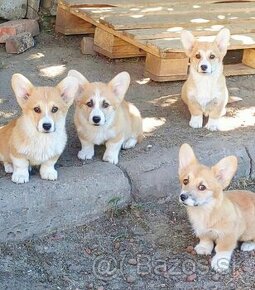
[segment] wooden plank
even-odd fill
[[[173,57],[174,58],[167,58],[169,59],[162,58],[152,55],[148,53],[146,56],[145,69],[145,71],[158,76],[158,77],[163,76],[175,76],[186,75],[189,61],[190,60],[186,57],[182,57],[182,55],[181,54],[180,58],[177,58],[175,53]]]
[[[237,64],[229,64],[224,66],[224,72],[225,76],[229,76],[246,75],[255,74],[255,69],[245,65],[246,64],[239,63]]]
[[[94,39],[94,50],[112,59],[118,58],[135,57],[140,56],[144,56],[145,54],[146,53],[137,47],[111,34],[106,31],[99,28],[96,28]]]
[[[56,32],[66,35],[83,34],[94,33],[95,28],[91,23],[87,22],[80,18],[63,9],[60,7],[58,7],[57,10],[56,22],[55,29]]]
[[[248,75],[255,74],[255,69],[245,65],[241,63],[237,63],[239,64],[229,64],[224,66],[224,75],[228,77],[229,76]],[[185,75],[181,74],[177,75],[178,74],[171,76],[161,76],[155,75],[147,71],[146,70],[144,74],[146,78],[147,77],[151,78],[154,81],[158,82],[175,81],[186,80],[188,75],[187,74]]]
[[[222,1],[212,0],[178,0],[180,1],[174,0],[176,1],[168,0],[133,0],[129,1],[123,0],[59,0],[58,3],[67,6],[67,7],[88,6],[92,7],[93,6],[111,6],[126,7],[135,6],[135,5],[139,6],[143,5],[149,7],[149,6],[153,6],[171,4],[179,4],[184,3],[188,4],[192,3],[194,4],[213,3],[226,2],[224,3],[230,2],[228,3],[241,2],[245,3],[248,1],[246,0],[226,0]],[[249,0],[249,2],[255,2],[255,0]]]
[[[212,35],[216,35],[217,32],[223,28],[228,28],[232,34],[240,34],[255,33],[255,21],[248,24],[247,26],[245,23],[226,24],[220,25],[209,25],[205,24],[201,25],[193,26],[188,29],[190,31],[196,36],[200,36],[202,35],[207,36]],[[123,30],[123,34],[126,36],[136,40],[150,40],[155,39],[172,38],[176,37],[180,34],[183,29],[182,27],[178,27],[173,25],[167,28],[145,29]]]
[[[71,8],[71,13],[80,17],[85,20],[90,22],[100,28],[136,46],[149,53],[166,58],[168,53],[168,52],[172,52],[176,51],[178,52],[183,51],[179,38],[168,38],[157,40],[152,40],[148,41],[140,40],[133,39],[125,35],[124,35],[122,31],[117,31],[110,28],[101,23],[96,22],[85,14],[80,12],[79,9]],[[241,35],[232,36],[232,39],[236,39],[234,45],[231,46],[230,49],[249,48],[255,47],[254,42],[254,34],[247,34]]]
[[[243,53],[243,56],[242,63],[250,67],[255,68],[255,49],[245,49]]]
[[[177,4],[170,3],[167,5],[156,5],[152,7],[144,6],[139,6],[135,5],[131,7],[79,7],[80,11],[87,14],[88,16],[92,17],[96,16],[98,19],[100,18],[104,19],[108,17],[117,16],[117,17],[128,16],[135,18],[138,18],[150,15],[169,15],[184,14],[201,13],[208,12],[221,13],[240,12],[242,13],[255,11],[255,7],[254,3],[247,2],[242,4],[238,3],[225,3],[207,4],[203,3],[198,5],[193,5],[192,3],[186,4],[179,3]]]
[[[150,40],[146,41],[140,40],[145,45],[150,48],[156,52],[157,50],[157,54],[160,55],[170,52],[182,52],[183,48],[179,38],[164,38],[166,39]],[[247,34],[243,34],[231,35],[230,46],[227,48],[230,50],[239,49],[250,48],[254,48],[255,46],[255,33],[249,33]],[[200,41],[213,41],[215,37],[216,36],[199,36],[198,39]]]
[[[176,14],[171,15],[167,14],[158,16],[159,15],[146,15],[143,17],[135,18],[137,17],[123,16],[119,17],[113,16],[105,17],[104,19],[100,19],[101,23],[115,30],[141,29],[152,28],[163,28],[168,27],[171,25],[180,26],[185,28],[189,28],[195,25],[205,23],[213,25],[214,24],[220,25],[221,24],[226,24],[237,23],[241,21],[246,23],[247,26],[249,22],[254,22],[255,16],[255,10],[250,12],[242,12],[224,13],[210,12],[212,13],[204,12],[201,16],[201,12],[192,13],[183,15],[184,14]]]

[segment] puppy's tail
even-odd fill
[[[228,104],[230,103],[239,102],[237,101],[242,101],[243,99],[239,97],[231,96],[229,96],[228,103]]]

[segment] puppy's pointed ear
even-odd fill
[[[215,176],[219,182],[222,186],[223,189],[225,189],[230,183],[233,177],[236,172],[237,168],[237,164],[238,162],[236,157],[234,156],[228,156],[219,161],[217,164],[212,167],[212,170]]]
[[[193,150],[189,144],[186,143],[182,145],[179,152],[179,175],[180,175],[182,171],[186,169],[186,168],[192,164],[197,162],[197,160]]]
[[[110,81],[108,85],[109,85],[115,96],[119,101],[120,103],[124,98],[125,94],[128,89],[130,82],[130,77],[129,73],[125,72],[122,72],[117,75]]]
[[[225,55],[227,51],[227,48],[229,44],[230,37],[230,33],[229,29],[225,28],[222,28],[218,33],[215,39],[215,41],[220,51],[223,55]]]
[[[74,100],[80,93],[80,86],[78,81],[75,77],[69,76],[68,76],[62,80],[57,86],[58,90],[59,89],[61,96],[64,101],[68,106],[68,107],[71,106]]]
[[[181,41],[186,54],[190,57],[196,41],[192,33],[186,30],[183,30],[181,33]]]
[[[90,82],[81,74],[81,73],[76,70],[69,70],[68,72],[68,76],[70,76],[74,77],[78,80],[81,85],[88,83]]]
[[[21,107],[23,106],[30,96],[33,88],[33,84],[24,76],[22,74],[18,74],[18,73],[12,76],[11,82],[12,88],[16,96],[17,101]]]

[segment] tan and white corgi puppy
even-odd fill
[[[40,165],[40,174],[42,179],[57,180],[57,172],[54,166],[65,147],[67,139],[65,127],[65,121],[67,112],[72,103],[79,86],[78,81],[72,77],[67,77],[63,80],[55,87],[35,87],[27,78],[20,74],[14,74],[11,81],[13,89],[15,93],[17,101],[22,110],[22,115],[8,124],[0,128],[0,159],[4,164],[5,171],[12,174],[12,181],[16,183],[25,183],[29,181],[29,167],[35,165]]]
[[[74,120],[80,142],[82,147],[78,154],[78,158],[83,160],[90,159],[94,156],[94,145],[106,144],[106,150],[103,156],[103,160],[114,164],[118,164],[118,156],[121,148],[126,149],[134,147],[137,143],[142,141],[143,136],[142,125],[142,119],[139,110],[132,104],[123,99],[130,83],[130,75],[126,72],[120,73],[112,79],[109,83],[96,82],[90,83],[80,72],[71,69],[67,75],[76,77],[79,81],[82,88],[82,92],[79,97],[75,99],[75,111]]]
[[[180,149],[179,156],[179,177],[182,188],[179,198],[180,202],[186,206],[189,218],[195,233],[200,240],[199,244],[195,248],[196,254],[211,255],[215,243],[215,254],[211,262],[211,267],[217,271],[228,270],[232,253],[236,246],[238,241],[243,242],[241,246],[241,251],[250,251],[255,249],[255,193],[248,191],[241,190],[229,191],[223,191],[229,184],[237,169],[237,158],[233,156],[226,157],[210,168],[199,163],[195,156],[191,147],[187,144],[183,144]]]
[[[226,111],[225,107],[228,102],[238,101],[242,98],[233,97],[230,101],[225,78],[223,71],[223,59],[226,54],[230,38],[230,31],[224,27],[217,35],[214,42],[200,42],[195,39],[191,32],[187,31],[183,31],[181,34],[181,41],[186,54],[190,59],[190,72],[187,80],[182,87],[181,97],[188,107],[191,115],[191,118],[189,124],[192,128],[201,128],[203,124],[203,115],[209,117],[206,128],[212,131],[219,130],[219,120],[221,116],[225,115]]]

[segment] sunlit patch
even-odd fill
[[[253,44],[255,43],[255,39],[254,38],[243,35],[232,35],[231,38],[235,40],[243,42],[241,43],[243,44]]]
[[[219,31],[225,27],[222,25],[213,25],[211,27],[205,28],[204,29],[204,30],[211,31]]]
[[[206,23],[210,22],[210,20],[201,18],[198,18],[190,20],[191,23]]]
[[[0,104],[3,104],[4,102],[4,100],[2,99],[0,99]]]
[[[178,94],[172,94],[174,95],[170,95],[162,96],[153,100],[154,101],[151,101],[152,104],[161,106],[162,107],[168,107],[172,105],[177,102],[178,99],[180,95]]]
[[[42,76],[49,77],[55,77],[63,74],[66,70],[66,69],[65,65],[57,65],[55,66],[49,66],[45,68],[40,69],[40,74],[41,72]]]
[[[137,8],[132,8],[128,10],[132,11],[139,11],[141,9]]]
[[[245,127],[254,126],[255,124],[255,107],[249,107],[251,108],[246,108],[237,110],[234,114],[234,115],[229,117],[227,116],[222,117],[220,120],[220,122],[219,127],[221,131],[228,131],[236,129],[241,127]]]
[[[215,40],[215,36],[200,36],[196,38],[198,39],[196,40],[203,42],[213,42]]]
[[[176,32],[184,30],[183,29],[183,27],[170,27],[172,28],[168,28],[167,31],[170,32]]]
[[[0,111],[0,118],[6,118],[7,119],[12,117],[16,115],[16,112],[6,112]]]
[[[108,7],[106,8],[99,8],[101,9],[97,8],[96,11],[93,7],[91,11],[95,14],[103,13],[107,12],[111,12],[112,10],[112,8]],[[90,9],[86,8],[86,11]]]
[[[193,5],[193,8],[196,9],[202,7],[199,5]]]
[[[140,14],[136,15],[131,15],[132,18],[136,18],[136,19],[144,17],[144,15]]]
[[[150,80],[150,78],[142,78],[144,79],[136,80],[136,84],[137,83],[141,85],[147,84]]]
[[[166,120],[165,118],[157,118],[153,117],[143,118],[143,132],[148,133],[150,133],[154,131],[159,127],[165,124]]]
[[[152,12],[161,11],[162,9],[162,7],[150,7],[152,8],[147,8],[140,11],[145,13],[148,12]]]
[[[174,11],[174,9],[172,8],[167,8],[168,11]]]
[[[42,53],[34,53],[36,54],[31,54],[27,59],[27,60],[31,60],[38,59],[45,57],[46,56]]]
[[[226,18],[226,16],[224,15],[218,15],[217,18],[222,20]]]

